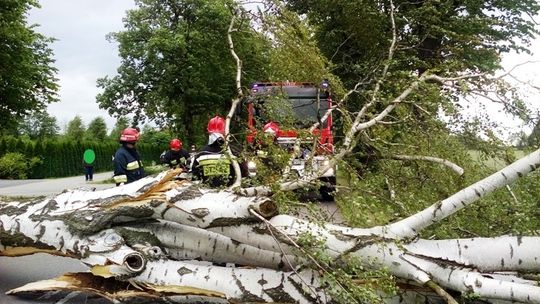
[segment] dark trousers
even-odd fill
[[[84,167],[85,173],[86,182],[87,181],[92,181],[93,179],[93,166],[86,166]]]

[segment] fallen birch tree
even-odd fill
[[[365,271],[380,270],[395,279],[398,292],[387,291],[371,279],[352,279],[350,283],[376,291],[379,302],[398,303],[416,303],[435,297],[449,303],[456,303],[455,296],[477,297],[488,302],[507,303],[513,302],[539,303],[540,238],[533,236],[503,236],[497,237],[435,240],[419,238],[422,231],[476,202],[484,196],[525,176],[540,167],[540,149],[494,174],[469,186],[417,213],[388,224],[367,228],[348,227],[310,221],[279,213],[277,204],[269,198],[273,189],[268,185],[242,189],[238,178],[231,190],[212,190],[191,182],[174,180],[177,171],[170,171],[126,185],[101,191],[71,190],[43,200],[0,203],[0,255],[16,257],[40,252],[77,259],[89,267],[89,272],[68,274],[12,289],[9,294],[55,290],[91,292],[116,302],[145,298],[152,302],[203,303],[275,302],[282,303],[339,303],[338,293],[351,302],[370,302],[370,298],[355,298],[339,278],[330,283],[326,277],[352,259],[364,267],[355,273],[359,278]],[[378,125],[389,125],[385,120],[424,85],[436,83],[439,87],[456,88],[458,82],[484,77],[483,73],[444,77],[427,72],[420,75],[408,75],[410,81],[394,94],[383,94],[382,86],[387,77],[398,43],[393,4],[390,0],[389,14],[393,36],[386,60],[367,100],[358,111],[347,113],[341,108],[358,89],[360,82],[323,115],[319,123],[329,118],[334,110],[343,110],[350,125],[330,164],[300,180],[282,180],[275,188],[285,191],[297,189],[311,184],[328,169],[336,165],[351,153],[365,131]],[[231,117],[242,95],[241,85],[242,63],[235,51],[232,37],[237,16],[233,16],[227,33],[229,47],[237,66],[235,83],[238,95],[227,117],[226,128],[228,135]],[[445,165],[461,175],[463,171],[457,164],[439,157],[396,155],[400,160],[423,160]],[[235,164],[236,177],[239,169]]]
[[[287,215],[279,215],[276,205],[266,197],[244,197],[229,191],[204,189],[189,182],[171,180],[177,172],[171,171],[123,186],[100,191],[71,190],[47,199],[27,202],[1,202],[0,207],[0,255],[19,256],[41,252],[78,259],[90,268],[90,272],[71,274],[26,285],[8,292],[14,294],[35,291],[66,290],[90,291],[116,301],[126,300],[131,297],[164,298],[173,302],[199,301],[218,302],[330,303],[331,299],[320,279],[326,267],[304,268],[313,256],[298,244],[303,236],[310,235],[321,241],[324,252],[336,262],[352,256],[369,267],[384,268],[400,282],[431,289],[433,293],[450,297],[444,290],[471,293],[483,299],[530,303],[540,303],[540,288],[531,275],[540,271],[540,241],[539,237],[513,236],[444,240],[427,240],[416,237],[423,229],[458,211],[495,189],[503,187],[540,167],[540,149],[521,160],[412,216],[388,225],[365,229],[314,223]],[[96,288],[101,280],[118,282],[117,289],[107,290]],[[417,301],[416,297],[400,297],[402,302]],[[404,289],[405,295],[411,295],[411,289]]]

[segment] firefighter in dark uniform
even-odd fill
[[[135,147],[136,142],[139,140],[139,133],[137,129],[131,128],[127,128],[122,131],[119,141],[121,143],[121,147],[116,151],[113,162],[114,164],[114,174],[113,178],[117,186],[133,182],[144,177],[144,172],[140,156]]]
[[[231,160],[227,158],[224,152],[224,146],[225,140],[224,136],[225,130],[225,121],[222,117],[216,116],[209,120],[207,128],[209,136],[208,144],[205,146],[194,156],[192,166],[191,166],[194,177],[199,179],[213,187],[217,187],[227,185],[231,185],[234,181],[234,171]]]
[[[171,169],[177,168],[181,168],[185,170],[187,169],[187,162],[190,158],[190,154],[182,148],[183,145],[180,139],[175,138],[170,141],[170,150],[166,152],[163,158],[163,163],[167,164]]]

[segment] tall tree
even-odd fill
[[[126,31],[111,34],[110,39],[117,41],[122,62],[118,70],[118,75],[112,78],[105,77],[98,81],[98,85],[104,91],[96,97],[100,106],[120,115],[135,114],[135,123],[142,119],[149,118],[160,124],[166,124],[175,131],[187,135],[188,141],[193,142],[197,136],[203,134],[204,130],[202,126],[211,115],[224,112],[231,98],[235,93],[233,76],[235,67],[233,60],[228,51],[226,33],[231,15],[230,11],[235,5],[231,0],[196,0],[180,1],[136,0],[138,8],[128,12],[125,22]],[[239,50],[246,62],[253,63],[246,66],[245,73],[248,80],[261,77],[257,56],[261,43],[242,43],[243,40],[257,41],[259,36],[245,26],[246,30],[238,33]]]
[[[395,12],[397,47],[394,58],[397,68],[420,72],[436,69],[441,72],[471,71],[482,72],[492,72],[500,67],[500,54],[511,51],[528,52],[527,45],[538,31],[531,16],[535,16],[540,9],[540,5],[536,0],[486,1],[455,0],[432,1],[407,1],[397,0],[392,3],[397,8]],[[393,32],[387,21],[391,10],[389,1],[375,1],[371,0],[351,1],[342,0],[332,1],[293,0],[287,2],[291,8],[298,12],[307,14],[310,23],[316,27],[318,44],[323,52],[336,66],[336,72],[350,83],[366,77],[366,72],[370,72],[384,55],[392,40]]]
[[[92,120],[89,124],[85,134],[85,138],[91,140],[97,140],[101,141],[105,139],[107,136],[107,127],[105,121],[102,117],[96,117],[96,118]]]
[[[141,135],[140,142],[143,143],[163,147],[168,147],[170,140],[174,137],[166,130],[159,130],[149,125],[145,125],[142,130]]]
[[[24,118],[24,120],[20,123],[19,128],[21,134],[25,134],[34,139],[41,139],[54,137],[58,135],[60,129],[57,123],[57,119],[53,116],[44,111],[39,111],[31,114]]]
[[[493,79],[492,75],[500,66],[501,55],[509,51],[528,52],[527,47],[530,40],[538,30],[530,16],[535,16],[540,9],[538,1],[466,1],[373,1],[369,0],[353,1],[331,1],[294,0],[286,2],[287,7],[305,16],[314,30],[317,44],[328,60],[333,72],[341,79],[347,88],[355,88],[343,108],[353,113],[375,99],[370,106],[379,111],[385,108],[389,99],[425,73],[449,77],[475,73],[480,76],[463,80],[456,79],[454,88],[447,90],[438,82],[429,82],[421,85],[422,94],[413,94],[407,97],[408,103],[392,114],[393,127],[391,132],[385,127],[373,128],[367,132],[362,144],[354,148],[363,165],[367,165],[365,159],[372,161],[375,154],[399,153],[398,145],[405,147],[417,146],[418,140],[429,144],[422,145],[423,153],[445,153],[444,143],[449,136],[448,124],[454,129],[467,125],[460,111],[461,101],[483,96],[505,105],[505,110],[522,118],[528,113],[518,93],[501,79]],[[475,121],[481,122],[478,131],[489,137],[493,127],[486,112],[480,112]],[[440,116],[430,115],[438,112],[450,116],[450,124],[441,121]],[[336,122],[347,127],[349,117],[337,117]],[[416,153],[421,152],[412,150],[406,153]]]
[[[109,135],[110,138],[114,140],[118,140],[122,131],[123,130],[128,127],[129,127],[130,123],[129,119],[125,116],[121,116],[119,117],[118,117],[116,122],[111,131]]]
[[[86,130],[85,126],[80,116],[76,115],[72,120],[68,122],[68,125],[67,125],[65,134],[68,139],[78,141],[83,140]]]
[[[333,70],[349,88],[359,83],[357,97],[348,102],[352,110],[368,100],[373,91],[373,84],[378,82],[391,44],[395,43],[389,73],[394,81],[382,83],[381,94],[393,94],[395,88],[407,84],[414,75],[429,72],[444,76],[456,75],[469,72],[491,74],[500,68],[501,55],[510,51],[527,52],[530,41],[539,32],[532,17],[538,14],[540,5],[536,0],[485,1],[455,0],[431,1],[375,1],[371,0],[349,1],[345,0],[331,1],[294,0],[286,2],[289,8],[306,16],[316,33],[315,37],[321,50],[331,63]],[[469,96],[486,96],[506,105],[505,110],[522,117],[527,111],[517,93],[507,85],[498,86],[489,85],[491,91],[500,94],[495,98],[484,90],[492,81],[487,81],[484,76],[468,82],[466,86]],[[463,100],[463,95],[455,94],[439,94],[440,86],[432,86],[429,98],[424,97],[420,104],[422,108],[430,112],[442,110],[449,115],[454,115],[459,106],[456,101]],[[414,117],[425,122],[426,116],[417,108]],[[389,24],[391,10],[394,14],[395,27]]]
[[[35,31],[33,26],[27,24],[26,13],[32,7],[39,7],[36,0],[2,0],[0,4],[0,115],[0,130],[12,127],[19,120],[32,111],[42,111],[48,103],[57,101],[56,92],[58,88],[55,76],[56,70],[53,66],[52,50],[48,46],[53,40]]]

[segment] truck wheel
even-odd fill
[[[320,179],[322,183],[322,184],[319,189],[322,201],[328,201],[333,202],[334,200],[334,195],[336,182],[336,178],[334,177],[326,177]]]

